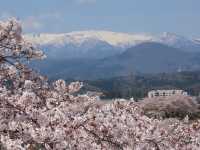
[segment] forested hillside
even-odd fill
[[[148,91],[149,91],[153,89],[182,89],[188,92],[189,94],[194,96],[198,96],[200,92],[200,71],[195,71],[197,72],[188,72],[172,73],[166,74],[168,73],[156,74],[134,75],[133,74],[128,76],[118,77],[107,79],[102,79],[91,81],[85,81],[86,86],[85,89],[90,90],[94,90],[101,91],[103,92],[105,96],[103,97],[108,98],[129,98],[133,97],[137,99],[140,98],[147,96]]]

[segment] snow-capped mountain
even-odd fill
[[[77,46],[80,46],[86,42],[92,40],[90,39],[106,42],[111,45],[115,47],[127,48],[127,46],[132,46],[135,44],[142,43],[140,42],[146,41],[150,41],[154,38],[152,36],[143,34],[135,34],[121,33],[106,31],[82,31],[78,32],[74,32],[58,34],[37,34],[39,35],[29,34],[25,35],[25,38],[36,44],[41,45],[51,45],[62,46],[66,44],[73,44]]]
[[[168,33],[166,32],[159,36],[155,36],[147,34],[137,34],[119,33],[107,31],[80,31],[78,32],[74,32],[58,34],[38,34],[36,35],[32,34],[28,34],[24,35],[25,39],[39,46],[44,49],[47,55],[51,58],[59,59],[64,58],[86,58],[90,57],[97,58],[102,58],[107,57],[124,52],[126,49],[139,44],[147,42],[156,42],[161,43],[167,45],[171,47],[178,48],[184,51],[200,52],[200,41],[195,39],[185,38],[187,37],[177,35],[172,33]]]
[[[57,34],[37,34],[39,35],[30,34],[24,35],[25,39],[38,46],[45,50],[46,54],[49,58],[57,59],[80,58],[103,58],[115,55],[120,53],[124,51],[128,48],[134,45],[141,43],[145,41],[152,41],[153,37],[149,35],[139,34],[133,34],[135,35],[124,33],[118,33],[106,31],[79,31],[81,32],[76,32]]]
[[[151,73],[170,72],[176,71],[180,68],[183,70],[199,70],[200,66],[200,40],[196,39],[192,39],[171,33],[164,33],[159,36],[155,36],[143,34],[135,34],[119,33],[104,31],[83,31],[79,32],[75,32],[59,34],[54,34],[24,35],[25,39],[42,48],[48,57],[44,61],[32,64],[35,69],[40,71],[46,75],[50,76],[53,78],[63,78],[68,77],[80,79],[86,79],[110,77],[125,75],[131,72]]]
[[[194,41],[198,43],[199,45],[200,43],[200,39],[195,39]]]
[[[200,41],[197,41],[199,40],[189,38],[172,33],[166,32],[165,32],[160,36],[158,37],[156,42],[161,42],[159,43],[165,44],[169,46],[181,49],[185,51],[198,52],[200,52]]]

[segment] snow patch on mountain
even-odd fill
[[[73,37],[79,41],[80,40],[83,38],[87,39],[88,38],[95,38],[108,43],[113,46],[120,47],[128,46],[132,45],[145,41],[151,41],[153,37],[149,35],[143,34],[135,34],[119,33],[107,31],[85,31],[81,32],[72,32],[67,35],[69,35]]]
[[[194,41],[198,44],[200,44],[200,39],[195,39]]]
[[[46,33],[36,34],[28,34],[24,35],[25,39],[35,44],[43,47],[64,48],[70,49],[73,52],[74,48],[79,49],[83,51],[88,51],[88,49],[93,49],[98,51],[99,45],[104,45],[105,49],[108,46],[113,48],[114,49],[112,50],[117,49],[117,51],[121,52],[131,47],[141,43],[150,42],[156,42],[164,44],[172,47],[181,49],[185,51],[194,52],[200,52],[200,39],[193,39],[178,35],[173,33],[165,32],[161,35],[159,36],[155,36],[147,34],[136,34],[120,33],[108,31],[98,31],[92,30],[88,31],[80,31],[67,33],[53,34]]]
[[[72,44],[78,46],[80,46],[86,42],[91,41],[95,41],[93,40],[105,42],[112,46],[116,47],[125,48],[132,46],[136,44],[141,43],[145,41],[153,41],[153,37],[151,35],[141,34],[135,34],[119,33],[107,31],[80,31],[78,32],[74,32],[59,34],[46,34],[48,33],[33,35],[35,34],[28,34],[24,35],[25,39],[32,42],[33,43],[39,45],[46,45],[63,46],[67,44]]]
[[[167,45],[170,46],[177,48],[185,49],[188,48],[194,48],[198,46],[200,46],[200,45],[197,45],[200,43],[198,42],[194,39],[189,38],[172,33],[166,32],[165,32],[160,36],[158,37],[157,41],[159,42]]]

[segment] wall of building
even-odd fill
[[[176,95],[183,95],[187,96],[188,94],[188,93],[182,90],[155,90],[148,92],[148,96],[149,98],[158,97],[166,97]]]

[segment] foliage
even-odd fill
[[[1,147],[10,150],[23,150],[27,149],[31,150],[38,149],[56,150],[69,149],[111,149],[137,150],[146,149],[150,150],[169,149],[200,149],[200,121],[189,123],[187,118],[181,121],[175,119],[163,120],[153,119],[146,116],[138,104],[133,101],[118,100],[106,103],[98,100],[98,96],[78,95],[73,95],[82,87],[82,83],[78,82],[74,82],[68,85],[62,80],[55,81],[52,85],[48,84],[45,78],[35,73],[25,66],[23,61],[43,57],[42,51],[36,49],[30,44],[22,40],[20,24],[16,20],[11,20],[0,25],[1,64],[0,89],[0,142]]]
[[[145,114],[150,117],[161,118],[177,118],[182,119],[189,115],[189,117],[191,120],[198,119],[200,118],[200,106],[196,97],[184,96],[178,95],[180,96],[176,95],[175,96],[167,97],[166,97],[146,98],[139,102],[140,105],[144,111]]]
[[[199,96],[200,90],[200,72],[198,71],[194,71],[192,72],[168,73],[157,74],[151,75],[152,74],[138,75],[132,75],[107,79],[102,79],[90,81],[84,81],[87,83],[85,89],[88,90],[98,89],[98,90],[103,92],[105,96],[104,97],[105,99],[120,98],[129,98],[133,97],[136,99],[140,99],[146,97],[148,92],[149,91],[153,89],[182,89],[188,92],[190,95],[195,96]]]

